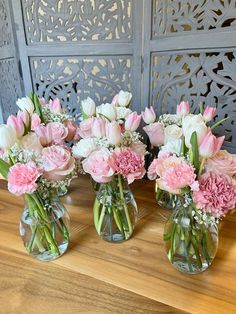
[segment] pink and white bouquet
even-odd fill
[[[178,269],[192,273],[202,271],[210,265],[216,252],[217,243],[217,235],[216,222],[236,206],[236,181],[234,177],[236,173],[236,158],[221,148],[224,141],[224,136],[216,137],[212,132],[214,128],[223,121],[220,121],[210,127],[208,123],[212,120],[216,113],[216,109],[208,106],[202,113],[196,114],[191,114],[188,102],[183,102],[177,106],[176,123],[166,123],[165,119],[158,122],[161,126],[161,132],[158,136],[162,135],[162,141],[158,141],[160,151],[157,158],[153,160],[148,170],[148,178],[156,181],[157,193],[164,191],[176,196],[176,207],[171,219],[166,226],[164,237],[167,247],[168,257],[172,264]],[[153,124],[149,124],[150,129]]]
[[[77,175],[77,163],[66,143],[72,139],[76,132],[76,127],[72,119],[62,110],[59,100],[50,101],[49,105],[42,104],[36,95],[32,94],[31,97],[26,97],[18,100],[17,104],[20,109],[16,116],[10,115],[6,124],[0,125],[0,147],[1,151],[0,166],[0,173],[8,182],[8,188],[10,192],[17,196],[22,195],[24,196],[27,206],[23,216],[25,217],[21,225],[21,231],[25,245],[30,254],[40,259],[52,259],[57,257],[63,253],[66,249],[68,244],[69,238],[67,227],[67,222],[63,221],[64,210],[58,201],[56,193],[58,188],[68,186],[72,178]],[[27,233],[27,228],[31,228]]]
[[[146,147],[141,140],[141,136],[137,131],[141,121],[141,115],[133,111],[128,107],[132,98],[132,94],[128,92],[120,91],[113,99],[111,103],[103,104],[97,107],[92,99],[88,98],[82,102],[82,111],[83,119],[79,126],[78,133],[81,138],[79,142],[73,146],[73,156],[81,161],[84,172],[90,174],[93,180],[101,185],[94,208],[95,225],[98,232],[101,236],[103,227],[107,214],[111,215],[117,230],[115,232],[120,233],[120,238],[116,236],[119,241],[126,239],[131,235],[133,228],[131,218],[127,208],[124,187],[126,183],[131,184],[134,180],[143,178],[145,171],[145,161]],[[129,204],[132,200],[129,196]],[[112,235],[109,235],[111,240],[112,241]]]

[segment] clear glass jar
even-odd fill
[[[94,223],[97,231],[99,235],[102,239],[106,241],[115,243],[122,242],[128,240],[131,236],[133,232],[137,219],[137,206],[135,200],[127,182],[119,175],[114,177],[113,181],[108,183],[100,184],[100,188],[97,194],[96,199],[94,205]]]
[[[60,198],[61,197],[65,196],[68,192],[68,187],[66,186],[62,186],[64,187],[59,187],[57,190],[57,194]]]
[[[67,211],[56,195],[55,195],[45,202],[37,193],[25,195],[26,205],[23,211],[20,222],[19,230],[25,247],[31,256],[42,261],[51,261],[61,256],[67,250],[69,243],[69,216]]]
[[[194,274],[202,272],[210,266],[216,254],[218,246],[218,228],[214,219],[206,214],[201,215],[195,207],[193,203],[184,206],[184,200],[178,197],[176,208],[166,223],[164,233],[164,239],[168,258],[172,265],[178,270],[190,274]]]
[[[170,209],[174,209],[176,205],[176,195],[172,194],[169,193],[169,192],[159,189],[156,188],[155,193],[156,191],[156,200],[158,205],[164,208]]]

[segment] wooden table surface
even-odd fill
[[[64,256],[52,262],[40,262],[27,255],[18,232],[18,225],[23,205],[23,199],[12,195],[7,191],[5,182],[0,181],[0,313],[34,314],[45,313],[49,314],[72,313],[127,313],[181,313],[185,312],[196,313],[236,313],[236,213],[227,216],[220,225],[220,240],[218,252],[213,264],[208,270],[201,274],[191,276],[180,273],[173,268],[167,260],[162,237],[165,217],[169,215],[169,211],[157,207],[154,196],[153,187],[153,182],[139,181],[132,185],[132,189],[139,207],[139,220],[132,239],[121,244],[110,244],[100,239],[94,230],[92,210],[94,195],[88,178],[83,177],[72,183],[69,194],[62,199],[70,214],[71,220],[71,241],[70,248]]]

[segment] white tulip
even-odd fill
[[[181,153],[182,140],[180,139],[174,139],[176,140],[171,140],[167,142],[164,146],[161,147],[161,152],[166,152],[175,154],[179,156]]]
[[[18,99],[16,102],[17,106],[22,110],[20,111],[27,112],[30,114],[32,114],[33,113],[35,108],[34,109],[34,105],[33,103],[29,97],[25,97]]]
[[[4,150],[2,151],[10,149],[16,142],[17,138],[16,136],[16,132],[14,128],[10,125],[7,125],[4,124],[0,125],[0,149]]]
[[[124,119],[126,119],[127,116],[132,113],[131,109],[123,107],[116,107],[117,115],[117,120]]]
[[[89,97],[86,98],[86,99],[81,102],[81,105],[82,111],[86,116],[91,117],[95,115],[96,110],[96,106],[94,101]]]
[[[123,107],[127,107],[129,104],[132,98],[132,94],[128,92],[126,92],[122,90],[121,90],[118,95],[118,99],[117,102],[119,106]]]
[[[192,147],[191,146],[190,140],[193,133],[194,132],[198,133],[197,134],[198,145],[200,145],[200,144],[207,133],[208,131],[208,129],[206,125],[202,115],[201,114],[197,115],[194,115],[190,114],[183,118],[182,123],[182,127],[183,133],[185,137],[185,143],[188,148]]]
[[[111,121],[116,120],[117,114],[115,105],[113,104],[106,103],[101,105],[96,108],[96,112],[97,116],[103,116]]]
[[[170,141],[178,139],[180,139],[182,135],[182,129],[175,124],[173,125],[168,125],[167,128],[166,126],[164,131],[165,137],[164,142],[165,144],[169,142]]]
[[[94,138],[84,138],[86,139],[81,139],[77,144],[73,146],[72,151],[73,151],[73,155],[75,158],[79,158],[83,157],[85,158],[87,157],[94,151],[98,148],[97,144],[97,140]]]

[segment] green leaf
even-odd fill
[[[186,137],[182,136],[181,143],[181,156],[186,156],[188,149],[185,143],[185,138]]]
[[[35,108],[35,113],[39,116],[42,123],[46,122],[45,121],[45,119],[43,115],[42,108],[41,104],[37,95],[35,94],[31,94],[31,98],[34,104]]]
[[[225,117],[227,118],[224,118],[217,122],[213,125],[211,126],[211,130],[213,130],[214,129],[225,121],[229,119],[229,117]]]
[[[191,147],[192,155],[191,154],[192,163],[193,165],[196,170],[197,174],[198,173],[199,167],[199,152],[198,148],[197,135],[196,131],[192,133],[190,141],[192,148]]]
[[[11,166],[10,164],[6,162],[2,159],[0,157],[0,172],[2,176],[6,179],[7,179],[8,173]]]

